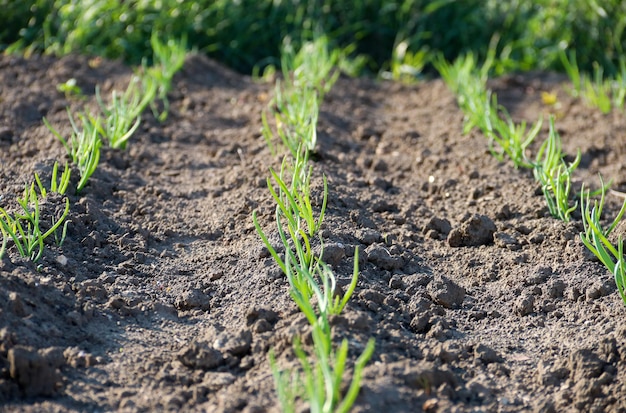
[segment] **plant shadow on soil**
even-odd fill
[[[350,281],[355,247],[361,249],[359,286],[344,313],[332,320],[335,339],[349,338],[352,363],[372,336],[376,339],[376,352],[366,369],[354,412],[387,411],[625,411],[626,327],[619,321],[625,310],[609,273],[586,252],[578,236],[582,228],[579,217],[567,224],[551,218],[531,174],[495,160],[488,152],[488,141],[477,132],[462,135],[463,116],[444,84],[437,80],[410,86],[372,80],[341,78],[322,105],[313,191],[319,199],[322,173],[328,177],[330,197],[323,231],[324,259],[333,267],[342,286]],[[0,263],[0,405],[3,411],[278,411],[267,353],[273,347],[282,368],[298,366],[291,349],[294,336],[303,336],[306,349],[311,343],[307,323],[289,297],[286,283],[255,231],[250,214],[256,209],[270,239],[277,240],[272,201],[265,184],[269,166],[280,166],[280,159],[270,153],[260,132],[260,118],[274,88],[229,71],[203,56],[191,55],[174,81],[169,118],[161,125],[148,112],[127,151],[104,150],[101,164],[82,194],[72,195],[68,237],[61,247],[50,244],[38,265],[19,259],[13,247]],[[0,206],[10,208],[35,171],[48,180],[54,160],[65,160],[64,149],[40,121],[44,115],[64,133],[70,132],[65,106],[96,108],[92,91],[97,83],[105,93],[124,89],[133,71],[119,63],[72,56],[62,58],[1,56],[0,61]],[[532,121],[555,112],[565,152],[571,155],[580,147],[584,158],[575,182],[598,187],[598,172],[618,187],[626,185],[624,114],[601,115],[569,97],[558,78],[537,74],[494,80],[493,88],[516,120]],[[54,86],[75,77],[87,99],[65,97]],[[542,106],[540,91],[558,91],[558,106]],[[607,213],[615,215],[622,200],[610,198]]]

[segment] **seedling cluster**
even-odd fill
[[[532,169],[534,177],[541,186],[551,216],[569,223],[572,214],[578,206],[577,202],[571,200],[572,176],[582,158],[579,150],[572,162],[566,162],[559,135],[556,129],[554,116],[550,116],[548,136],[539,148],[533,161],[527,154],[529,147],[541,130],[542,118],[526,133],[526,123],[515,124],[506,110],[497,104],[497,99],[485,87],[495,51],[491,50],[484,65],[478,70],[472,53],[461,57],[451,64],[441,57],[435,59],[434,64],[451,91],[456,94],[459,106],[465,113],[464,134],[477,126],[489,140],[490,151],[499,161],[503,161],[506,154],[516,168]],[[624,267],[623,242],[620,236],[616,249],[607,237],[622,218],[626,209],[626,200],[618,215],[608,229],[604,230],[600,221],[607,187],[601,180],[601,202],[590,209],[590,193],[583,190],[581,194],[581,209],[585,231],[580,235],[584,245],[613,273],[621,297],[626,304],[626,271]],[[619,76],[617,84],[602,80],[602,69],[595,70],[594,81],[580,75],[573,56],[569,60],[563,52],[562,60],[574,85],[573,94],[584,97],[586,101],[606,113],[611,110],[611,102],[621,110],[626,89],[625,78]],[[622,65],[622,73],[626,75],[626,66]],[[609,98],[611,92],[614,99]]]
[[[39,176],[35,173],[35,182],[26,185],[22,197],[16,198],[21,211],[13,214],[0,207],[0,231],[2,235],[2,243],[0,247],[0,260],[6,251],[8,239],[12,239],[20,256],[36,262],[42,257],[44,249],[44,241],[50,236],[54,234],[58,245],[62,244],[64,240],[68,223],[66,219],[69,213],[70,205],[69,198],[65,197],[65,207],[59,217],[52,217],[50,224],[42,222],[41,217],[40,205],[47,197],[49,192],[65,195],[70,179],[70,170],[66,163],[65,170],[57,183],[58,164],[54,163],[53,171],[49,191],[44,187]],[[57,237],[57,231],[63,224],[61,237]]]
[[[589,75],[581,74],[576,59],[576,53],[572,52],[568,55],[563,51],[560,55],[561,61],[573,85],[571,92],[572,96],[577,97],[581,97],[589,106],[597,108],[604,114],[607,114],[614,109],[623,110],[626,97],[626,59],[620,56],[619,63],[619,71],[611,78],[605,78],[603,68],[596,62],[593,63],[593,74]]]
[[[159,119],[165,120],[167,113],[167,93],[170,89],[173,76],[181,68],[184,61],[186,46],[185,40],[161,42],[155,34],[150,38],[157,64],[149,68],[144,62],[141,73],[134,75],[126,91],[120,94],[113,90],[109,105],[103,101],[97,86],[96,97],[102,113],[94,115],[86,110],[74,114],[67,108],[68,117],[72,128],[71,136],[66,138],[54,128],[45,117],[42,121],[64,147],[72,163],[78,171],[79,179],[76,185],[76,193],[83,190],[98,166],[103,142],[113,149],[125,149],[128,141],[140,124],[140,116],[144,109],[150,105]],[[0,207],[0,230],[2,237],[0,248],[0,260],[6,252],[8,241],[12,240],[20,256],[28,258],[35,262],[42,258],[44,242],[49,236],[54,234],[56,243],[60,246],[65,238],[71,201],[65,196],[65,207],[62,213],[48,225],[41,222],[40,205],[50,191],[64,196],[70,184],[70,169],[67,164],[58,182],[58,165],[55,161],[49,190],[45,188],[37,174],[33,183],[26,186],[22,197],[17,199],[20,209],[19,213],[12,214]],[[71,78],[57,89],[66,94],[83,94]],[[156,99],[162,99],[165,109],[159,114]],[[56,233],[61,230],[61,236]]]
[[[277,135],[287,152],[278,173],[270,168],[271,177],[267,179],[268,190],[276,203],[275,215],[277,230],[285,251],[284,256],[280,255],[272,245],[258,221],[255,210],[253,221],[259,235],[277,264],[286,276],[290,287],[290,295],[307,318],[312,330],[313,354],[307,355],[302,348],[299,338],[295,338],[294,349],[302,371],[279,371],[272,352],[270,358],[279,400],[285,412],[294,412],[297,398],[307,400],[311,412],[348,412],[359,393],[362,370],[374,352],[374,340],[370,340],[355,364],[352,379],[346,394],[342,396],[341,389],[348,355],[348,341],[344,339],[337,349],[333,347],[330,317],[341,313],[354,292],[358,279],[358,248],[355,252],[354,265],[351,283],[342,297],[337,296],[336,278],[332,270],[323,260],[323,240],[319,236],[322,252],[317,256],[312,249],[313,238],[319,235],[326,208],[328,193],[327,179],[323,177],[323,197],[320,211],[316,215],[311,198],[311,181],[313,168],[309,163],[309,155],[315,150],[318,103],[331,88],[339,73],[337,68],[339,53],[329,53],[326,37],[320,37],[307,43],[296,53],[289,45],[284,48],[282,60],[285,80],[276,84],[274,100],[263,114],[263,135],[272,151],[277,151],[273,143]],[[269,112],[276,123],[276,129],[272,129],[268,120]]]

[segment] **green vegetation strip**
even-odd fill
[[[155,65],[148,67],[145,61],[138,73],[133,76],[126,91],[120,95],[113,91],[110,103],[106,105],[100,95],[99,88],[96,88],[96,96],[102,113],[94,115],[86,111],[77,113],[78,122],[68,107],[68,117],[72,127],[72,132],[69,138],[64,137],[44,117],[43,122],[57,139],[63,144],[71,161],[76,167],[80,176],[76,186],[76,193],[82,191],[97,168],[100,160],[100,151],[104,141],[113,149],[125,149],[128,141],[139,126],[141,114],[147,106],[151,107],[156,118],[162,121],[166,120],[168,110],[167,93],[170,89],[173,76],[183,65],[186,52],[186,40],[161,42],[154,34],[151,41],[155,56]],[[71,201],[65,196],[65,208],[59,217],[53,217],[50,224],[43,224],[41,220],[40,205],[50,192],[64,196],[70,184],[70,170],[67,164],[63,173],[57,183],[58,163],[54,163],[49,192],[45,187],[36,173],[34,183],[26,186],[22,197],[16,199],[21,209],[19,213],[11,214],[0,207],[0,232],[2,239],[0,246],[0,260],[6,254],[9,239],[12,240],[20,256],[27,258],[35,262],[42,258],[44,247],[44,242],[49,236],[54,234],[57,245],[61,246],[65,238]],[[56,88],[61,92],[72,95],[82,95],[82,91],[73,82],[69,81]],[[163,101],[163,110],[159,111],[156,99]],[[61,235],[56,234],[62,225]]]
[[[337,287],[336,278],[331,268],[323,261],[323,240],[319,237],[322,250],[317,256],[312,249],[312,239],[318,235],[323,222],[328,196],[327,179],[323,178],[324,187],[322,205],[317,217],[313,207],[310,185],[313,169],[309,164],[309,155],[315,150],[318,103],[331,88],[338,76],[339,52],[330,53],[327,39],[322,36],[305,43],[297,53],[287,44],[283,54],[283,81],[276,84],[275,96],[267,111],[263,112],[263,134],[271,150],[277,151],[273,143],[278,137],[288,153],[284,156],[280,171],[270,170],[271,178],[267,179],[268,190],[276,203],[275,215],[278,234],[285,250],[284,256],[280,255],[272,245],[258,221],[255,210],[253,221],[259,235],[279,267],[287,277],[290,295],[306,317],[312,329],[313,353],[306,355],[297,336],[294,340],[294,350],[301,366],[299,371],[280,371],[271,352],[270,357],[278,398],[284,412],[296,412],[296,400],[302,398],[307,402],[311,412],[349,412],[359,392],[362,371],[374,351],[374,340],[370,339],[354,367],[351,382],[345,395],[341,394],[348,353],[348,342],[345,338],[338,347],[334,349],[330,321],[331,316],[340,314],[352,296],[358,280],[358,247],[355,251],[352,279],[347,291],[340,297],[336,295]],[[273,118],[277,128],[271,128],[268,118]]]
[[[620,0],[537,0],[531,1],[463,0],[356,0],[348,3],[329,0],[302,1],[250,0],[199,0],[191,1],[169,0],[0,0],[0,50],[62,54],[80,53],[124,60],[132,64],[140,64],[143,58],[152,56],[150,38],[153,33],[166,34],[174,39],[187,37],[190,47],[206,53],[240,71],[249,73],[257,66],[280,63],[281,43],[286,36],[293,39],[299,49],[304,38],[317,31],[327,34],[332,45],[341,49],[349,47],[366,59],[368,68],[387,73],[394,79],[419,76],[422,68],[428,69],[431,58],[441,53],[450,61],[470,51],[480,60],[484,60],[492,38],[499,38],[494,69],[498,73],[544,69],[564,70],[558,52],[574,49],[584,72],[593,72],[593,62],[598,62],[608,76],[620,71],[619,61],[626,39],[626,3]]]
[[[6,251],[8,238],[12,239],[21,257],[27,258],[36,263],[42,256],[44,249],[44,241],[53,234],[58,245],[63,244],[67,228],[67,218],[70,207],[69,198],[65,197],[65,208],[59,217],[52,217],[52,221],[46,230],[42,228],[40,205],[43,199],[47,197],[48,193],[37,174],[35,174],[35,182],[25,187],[22,197],[16,199],[22,211],[11,215],[4,209],[0,207],[0,231],[2,235],[2,243],[0,247],[0,260]],[[64,172],[57,183],[58,164],[55,162],[50,185],[50,192],[64,195],[70,181],[70,170],[66,164]],[[56,232],[63,224],[62,233],[59,239]]]
[[[580,150],[570,164],[565,161],[560,138],[556,130],[554,116],[550,117],[548,137],[539,148],[533,162],[527,155],[527,150],[538,134],[542,123],[541,118],[527,134],[525,123],[515,124],[506,110],[497,104],[497,99],[485,88],[494,57],[493,49],[483,65],[478,69],[474,55],[468,54],[449,64],[442,56],[435,60],[435,66],[452,92],[456,94],[459,106],[465,114],[464,134],[477,126],[489,140],[490,151],[501,162],[507,155],[516,167],[532,169],[535,178],[541,186],[551,216],[569,223],[572,214],[578,206],[577,202],[571,202],[571,190],[572,176],[581,161]],[[623,240],[619,237],[617,249],[609,241],[608,236],[622,218],[626,209],[626,199],[620,212],[608,229],[603,230],[600,222],[607,186],[601,179],[601,201],[590,210],[589,192],[581,191],[581,209],[585,231],[580,235],[584,244],[613,274],[621,298],[626,305],[626,271],[624,267]],[[574,92],[604,112],[611,109],[611,102],[615,102],[615,107],[622,108],[626,88],[623,77],[608,86],[599,72],[594,82],[580,76],[575,61],[563,57],[574,86]]]

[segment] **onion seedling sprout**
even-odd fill
[[[579,150],[575,159],[569,165],[564,161],[561,146],[561,141],[554,125],[554,116],[550,117],[549,136],[541,146],[537,154],[533,169],[534,176],[540,184],[551,215],[566,222],[569,222],[571,213],[577,208],[577,202],[571,207],[569,201],[571,186],[571,176],[573,172],[577,167],[581,159],[581,154]]]
[[[65,200],[65,208],[61,216],[55,222],[54,218],[50,228],[44,232],[40,225],[40,206],[39,197],[35,189],[35,183],[26,186],[22,198],[18,198],[17,201],[23,212],[12,216],[4,209],[0,207],[0,225],[3,238],[2,246],[0,248],[0,259],[6,250],[7,238],[10,237],[13,241],[20,255],[33,261],[37,262],[43,254],[44,240],[58,229],[65,220],[69,212],[70,204],[68,197]]]
[[[101,126],[102,137],[107,141],[110,147],[117,149],[125,149],[127,142],[140,125],[140,108],[141,102],[140,93],[133,78],[125,93],[120,96],[115,90],[112,93],[110,105],[106,105],[103,101],[100,94],[100,89],[96,85],[96,98],[104,115],[104,119]]]
[[[581,211],[583,218],[584,231],[580,235],[582,242],[606,267],[614,276],[615,282],[622,301],[626,304],[626,269],[624,261],[624,253],[623,240],[621,235],[618,237],[617,248],[610,242],[608,238],[610,234],[621,220],[626,212],[626,199],[619,212],[608,228],[603,229],[601,223],[601,216],[605,201],[605,186],[600,177],[602,186],[600,202],[594,201],[592,208],[591,205],[589,191],[585,192],[583,187],[581,194]]]
[[[68,107],[67,111],[69,119],[73,129],[69,142],[44,118],[43,121],[50,131],[61,141],[72,161],[78,168],[80,175],[80,179],[77,186],[77,192],[80,192],[86,185],[89,179],[96,169],[98,165],[100,157],[100,150],[102,143],[100,136],[100,117],[94,118],[91,114],[79,113],[78,116],[83,128],[79,128]]]

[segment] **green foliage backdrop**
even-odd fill
[[[561,49],[575,50],[581,70],[590,71],[595,60],[605,68],[606,75],[616,72],[626,36],[626,2],[619,0],[430,0],[196,0],[0,0],[0,49],[63,54],[75,52],[118,58],[136,64],[144,57],[150,58],[150,36],[154,29],[160,36],[178,38],[186,34],[190,45],[242,72],[250,72],[254,66],[278,63],[280,45],[287,35],[296,42],[311,37],[314,32],[325,32],[337,48],[353,45],[357,53],[367,56],[370,70],[376,71],[386,67],[397,44],[404,41],[411,52],[426,51],[426,56],[441,53],[450,60],[470,50],[480,58],[485,56],[494,35],[498,37],[496,70],[500,72],[515,70],[548,69],[562,70],[558,55]]]

